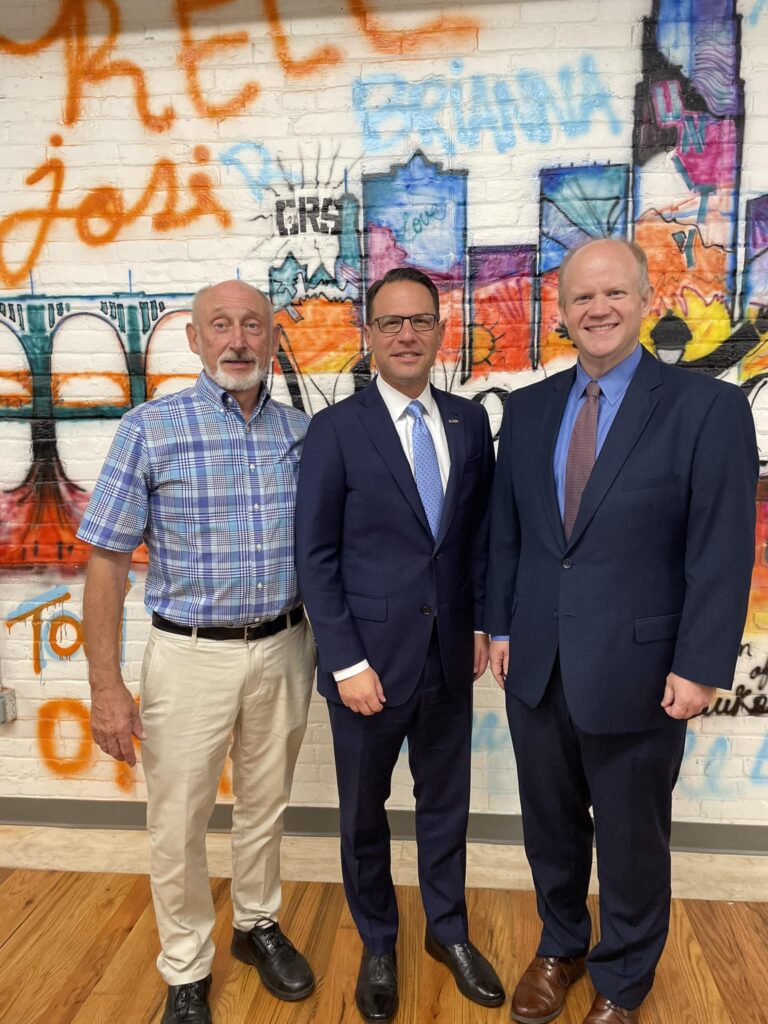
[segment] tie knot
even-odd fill
[[[589,398],[597,398],[601,395],[601,390],[599,385],[595,380],[590,380],[586,386],[586,396]]]
[[[411,400],[406,408],[406,413],[416,419],[420,419],[423,418],[424,411],[424,407],[420,401],[416,400]]]

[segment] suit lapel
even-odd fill
[[[360,405],[359,416],[362,424],[372,444],[383,460],[409,504],[431,537],[431,532],[411,468],[408,462],[392,419],[374,380],[358,396]]]
[[[584,491],[575,523],[568,545],[569,550],[576,543],[593,517],[645,427],[661,397],[661,369],[656,360],[643,350],[640,362],[607,436]]]
[[[436,544],[438,546],[448,531],[458,503],[459,487],[466,459],[466,423],[460,412],[459,403],[453,401],[452,396],[448,393],[432,387],[432,393],[442,420],[450,457],[450,471],[445,494]]]
[[[575,378],[575,367],[551,377],[550,384],[553,390],[544,412],[539,437],[539,451],[537,464],[543,467],[543,471],[539,474],[539,484],[546,515],[554,534],[558,546],[563,546],[565,538],[557,496],[554,472],[554,452],[560,425],[569,394]]]

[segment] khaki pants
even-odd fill
[[[276,918],[281,903],[279,853],[285,807],[289,799],[294,770],[305,728],[314,672],[314,644],[305,619],[296,626],[255,642],[207,640],[182,636],[152,628],[142,665],[141,716],[146,738],[142,744],[142,758],[148,793],[147,809],[153,899],[162,950],[156,965],[168,985],[192,982],[208,975],[215,952],[211,938],[215,917],[208,875],[205,836],[231,738],[234,798],[232,836],[234,927],[248,931],[259,917]]]

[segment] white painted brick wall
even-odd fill
[[[537,245],[541,221],[539,172],[546,168],[632,162],[635,87],[642,75],[642,19],[651,14],[651,0],[556,0],[458,5],[370,4],[369,33],[363,32],[344,4],[322,5],[308,17],[286,16],[281,25],[293,61],[303,61],[320,46],[336,46],[340,60],[297,75],[283,69],[266,21],[254,18],[254,5],[227,2],[191,18],[196,42],[242,28],[249,42],[200,60],[197,77],[207,103],[223,104],[255,80],[261,91],[240,113],[229,117],[201,117],[179,61],[180,35],[168,6],[145,0],[118,0],[123,25],[109,58],[133,62],[147,89],[149,111],[156,116],[172,105],[175,120],[167,131],[149,131],[138,115],[134,78],[119,75],[98,83],[68,80],[62,39],[24,55],[0,51],[0,303],[29,295],[30,275],[11,283],[8,276],[26,262],[39,229],[45,236],[31,267],[31,286],[43,302],[69,301],[73,310],[95,311],[99,304],[87,298],[127,290],[130,271],[134,292],[189,294],[205,283],[236,274],[261,286],[290,250],[303,262],[329,258],[329,242],[307,234],[288,240],[274,236],[274,200],[300,182],[321,181],[320,194],[340,195],[344,172],[350,192],[362,203],[362,177],[407,162],[417,149],[444,168],[467,171],[467,245]],[[146,798],[141,767],[130,773],[99,752],[88,739],[86,666],[81,646],[67,659],[56,657],[48,642],[51,620],[63,612],[80,617],[83,568],[66,564],[6,565],[0,544],[0,679],[17,690],[19,719],[0,728],[0,793],[7,795],[125,800]],[[674,810],[678,819],[746,823],[768,822],[768,717],[742,713],[696,721],[691,727]],[[203,173],[232,224],[223,229],[209,213],[176,230],[158,231],[152,220],[171,199],[161,188],[141,215],[127,221],[108,245],[89,246],[78,236],[75,212],[90,191],[110,184],[120,190],[126,211],[137,205],[159,159],[172,161],[178,188],[174,207],[180,212],[194,205],[189,176]],[[768,8],[760,1],[743,2],[739,72],[746,86],[740,205],[768,191],[768,120],[763,111],[768,62]],[[519,813],[516,778],[502,695],[488,676],[476,684],[472,808],[479,813]],[[7,373],[19,368],[11,339],[19,325],[0,314],[0,488],[18,488],[32,467],[29,421],[9,416]],[[329,806],[337,800],[326,707],[315,697],[294,787],[294,803]],[[57,451],[69,480],[90,491],[117,421],[56,418]],[[9,0],[3,6],[3,36],[21,42],[43,37],[64,2],[31,5]],[[127,682],[136,691],[148,618],[142,604],[142,569],[128,598],[124,671]],[[750,671],[768,660],[767,622],[757,594],[736,679],[756,693],[766,677],[750,679]],[[9,220],[15,213],[45,209],[53,177],[28,185],[29,175],[52,157],[63,164],[59,217]],[[512,389],[538,378],[542,371],[502,369],[477,374],[455,390],[471,395],[491,386]],[[115,370],[114,353],[100,340],[62,365],[82,374]],[[30,621],[8,625],[19,606],[57,589],[70,595],[44,612],[37,644]],[[421,27],[441,14],[475,23],[472,32],[425,37]],[[412,807],[410,775],[403,755],[395,773],[391,807]],[[312,396],[349,393],[349,383],[320,369]],[[90,47],[105,42],[106,23],[93,4],[83,4],[91,25]],[[400,53],[382,53],[374,28],[405,32]],[[82,90],[78,121],[64,124],[65,99],[76,85]],[[552,95],[552,104],[528,96],[526,84],[536,74]],[[187,367],[182,318],[176,326],[177,372]],[[474,117],[489,119],[474,141],[460,129]],[[489,97],[483,110],[472,107],[473,75]],[[607,97],[592,111],[580,107],[599,85]],[[511,99],[503,123],[494,89]],[[359,108],[359,80],[366,84],[369,106]],[[68,626],[58,642],[76,644],[76,632]],[[195,146],[209,150],[205,163],[194,162]],[[284,380],[275,379],[274,394],[287,398]],[[92,219],[91,231],[106,231],[106,221]],[[497,427],[501,404],[488,401]],[[239,168],[230,152],[243,144]],[[741,222],[735,235],[741,247],[746,233]],[[78,393],[90,394],[84,377]]]

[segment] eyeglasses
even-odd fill
[[[394,315],[378,317],[370,322],[377,326],[381,334],[392,335],[397,334],[401,331],[405,321],[408,321],[416,332],[424,333],[433,330],[438,320],[437,314],[421,313],[408,316],[398,316]]]

